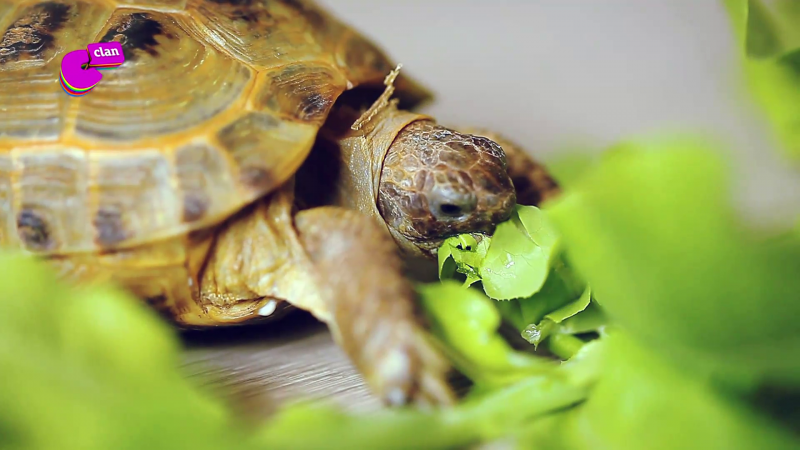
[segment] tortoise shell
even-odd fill
[[[311,2],[294,0],[93,0],[17,1],[0,0],[0,245],[42,254],[67,254],[125,248],[184,234],[216,223],[287,181],[304,161],[338,96],[354,86],[380,85],[394,64],[373,44]],[[61,56],[94,42],[120,41],[126,62],[116,70],[104,71],[102,80],[89,95],[74,98],[63,91],[59,82]]]

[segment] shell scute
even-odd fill
[[[83,241],[87,238],[85,227],[86,218],[89,212],[87,190],[89,175],[88,159],[85,152],[78,149],[51,148],[34,150],[21,149],[12,153],[16,162],[18,176],[14,195],[17,208],[17,225],[20,241],[27,250],[34,252],[50,252]]]
[[[60,31],[68,21],[72,6],[66,3],[47,1],[29,5],[21,10],[18,17],[6,28],[0,40],[0,66],[15,63],[22,65],[43,65],[53,58],[58,49],[56,45],[56,33]]]
[[[182,204],[182,221],[188,223],[203,220],[209,217],[224,215],[229,205],[237,203],[237,187],[231,175],[235,168],[230,158],[226,158],[222,151],[206,141],[191,142],[176,149],[174,162],[179,188],[183,195]]]
[[[172,166],[163,153],[156,150],[140,150],[131,152],[92,152],[91,162],[93,175],[90,188],[97,197],[96,208],[92,215],[96,243],[101,249],[113,248],[128,240],[140,241],[145,237],[161,235],[163,231],[180,222],[177,193],[172,187]]]
[[[329,65],[312,62],[305,62],[285,66],[259,74],[259,78],[252,99],[252,109],[259,110],[266,109],[291,120],[314,124],[321,126],[337,98],[346,88],[347,79],[340,72]]]
[[[357,84],[368,83],[381,83],[383,79],[394,67],[392,63],[382,51],[373,43],[361,35],[348,29],[345,33],[345,38],[337,49],[336,60],[338,66],[342,68],[352,82]]]
[[[160,10],[175,11],[180,11],[184,9],[186,4],[186,0],[116,0],[116,3],[127,6],[145,8],[151,8]]]
[[[293,175],[308,154],[315,139],[318,127],[312,125],[283,121],[271,114],[264,112],[250,112],[220,129],[216,137],[221,146],[232,158],[238,166],[238,182],[250,196],[267,192],[277,187]]]
[[[122,67],[104,74],[104,79],[90,94],[80,99],[76,121],[76,133],[80,139],[133,143],[142,138],[152,138],[188,130],[203,124],[228,110],[249,88],[253,75],[250,69],[189,36],[176,22],[172,13],[131,9],[117,9],[100,35],[100,42],[121,41],[126,60]]]
[[[236,58],[259,70],[303,60],[316,59],[325,53],[323,46],[314,39],[314,33],[296,6],[297,2],[277,1],[205,0],[188,0],[186,10],[189,14],[182,17],[185,27],[192,30],[194,34]]]

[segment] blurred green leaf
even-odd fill
[[[800,303],[796,301],[800,286],[800,243],[791,239],[770,239],[745,229],[729,207],[728,177],[725,165],[709,143],[691,139],[631,142],[608,154],[602,164],[572,190],[548,206],[549,217],[557,224],[572,264],[584,275],[610,318],[645,342],[671,354],[675,361],[725,374],[729,380],[747,381],[761,378],[800,382],[800,359],[791,356],[800,354]]]
[[[599,308],[595,302],[590,302],[586,309],[579,314],[572,316],[561,323],[557,330],[558,333],[572,334],[576,334],[594,332],[600,333],[603,328],[608,324],[608,320],[603,311]]]
[[[740,47],[744,73],[750,93],[763,111],[789,156],[800,159],[800,3],[795,0],[774,0],[766,3],[756,0],[724,0]]]
[[[438,413],[424,412],[410,409],[377,411],[369,414],[348,414],[333,405],[313,403],[299,403],[279,411],[276,417],[257,432],[253,439],[254,446],[261,448],[310,449],[366,449],[383,450],[415,448],[420,449],[439,449],[463,446],[477,441],[480,437],[470,423],[461,420],[448,410]]]
[[[783,49],[783,43],[771,18],[767,10],[761,2],[751,0],[748,1],[747,20],[747,25],[745,41],[745,51],[748,56],[758,58],[765,58],[775,56],[781,53]]]
[[[456,281],[421,288],[445,336],[463,355],[464,360],[489,373],[492,382],[483,385],[492,388],[474,394],[454,408],[427,412],[409,408],[385,410],[369,415],[350,415],[323,405],[298,405],[287,408],[257,430],[239,428],[226,407],[198,391],[178,370],[178,347],[172,330],[140,301],[110,288],[73,289],[60,284],[51,272],[29,258],[0,256],[0,319],[5,326],[0,328],[0,372],[4,375],[0,390],[0,449],[96,449],[189,448],[194,449],[321,448],[450,448],[500,437],[531,420],[584,400],[597,375],[597,363],[590,358],[577,358],[572,364],[560,365],[514,351],[495,333],[500,318],[491,301],[476,290],[465,290]]]
[[[800,48],[800,5],[796,0],[770,0],[766,2],[759,0],[724,0],[731,22],[741,50],[746,57],[758,59],[777,57]]]
[[[48,269],[27,257],[1,255],[0,261],[0,371],[3,375],[0,394],[0,449],[105,449],[178,448],[206,449],[227,447],[236,441],[237,428],[223,407],[200,393],[179,374],[176,342],[171,330],[139,301],[111,289],[74,290],[65,288]]]
[[[529,325],[541,321],[545,315],[562,307],[577,299],[585,289],[586,285],[560,257],[553,264],[549,275],[543,287],[531,297],[510,301],[519,303],[520,320],[519,331]]]
[[[382,410],[363,415],[351,415],[331,406],[316,404],[298,404],[287,407],[256,435],[254,442],[261,448],[281,448],[304,449],[333,448],[340,449],[366,448],[378,450],[401,449],[435,449],[456,448],[504,437],[549,415],[584,401],[597,378],[600,362],[597,348],[589,347],[573,360],[543,374],[530,376],[517,382],[484,394],[471,396],[452,408],[433,411],[423,411],[408,409]]]
[[[745,73],[750,91],[763,110],[787,154],[794,158],[800,158],[800,50],[796,50],[777,61],[751,61],[745,64]]]
[[[531,446],[542,440],[549,441],[548,448],[586,449],[648,449],[657,450],[718,448],[727,450],[786,449],[799,448],[800,439],[749,410],[742,404],[726,397],[711,387],[708,380],[680,370],[622,333],[613,333],[604,340],[602,374],[587,401],[578,407],[544,421],[532,424],[523,436],[524,442]]]

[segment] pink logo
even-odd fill
[[[94,88],[102,79],[102,75],[98,69],[112,69],[120,66],[124,61],[124,55],[121,44],[116,42],[89,44],[88,50],[76,50],[65,54],[62,60],[60,80],[62,87],[68,95],[81,96],[86,94]]]
[[[91,59],[89,66],[97,68],[116,68],[124,62],[124,55],[121,44],[115,41],[111,41],[113,42],[89,44],[87,48]]]

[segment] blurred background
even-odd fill
[[[381,2],[362,0],[328,0],[320,1],[340,18],[368,36],[436,94],[436,101],[425,110],[444,124],[488,127],[506,135],[546,162],[554,159],[563,148],[578,145],[597,152],[607,145],[638,134],[663,131],[698,131],[721,140],[731,157],[736,177],[735,201],[748,220],[767,222],[790,220],[800,212],[800,181],[779,157],[765,124],[740,90],[733,34],[721,1],[673,0],[508,0],[500,1],[456,0]],[[275,402],[302,395],[331,396],[351,410],[378,407],[342,353],[333,344],[325,329],[308,320],[297,319],[273,329],[261,328],[192,336],[186,368],[236,399],[237,406],[259,417],[271,410]]]

